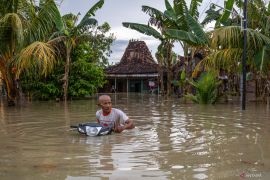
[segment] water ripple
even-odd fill
[[[270,149],[268,141],[270,134],[269,110],[262,106],[249,106],[246,111],[242,111],[238,106],[230,105],[201,106],[193,104],[180,103],[178,99],[168,99],[159,96],[137,95],[115,95],[112,100],[116,108],[124,109],[130,118],[134,120],[136,128],[119,134],[97,137],[89,137],[83,136],[74,131],[69,130],[69,125],[95,120],[96,99],[84,101],[72,101],[66,105],[59,103],[47,102],[30,104],[23,107],[5,108],[1,107],[0,122],[0,176],[6,179],[28,179],[41,179],[45,177],[49,179],[86,179],[90,177],[96,179],[178,179],[218,179],[223,176],[228,179],[233,179],[244,171],[254,171],[263,173],[268,171],[269,161],[268,153]]]

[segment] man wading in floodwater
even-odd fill
[[[118,109],[114,108],[112,108],[112,104],[110,96],[106,95],[101,95],[98,100],[98,104],[101,108],[101,110],[99,110],[96,112],[96,116],[98,123],[102,125],[102,126],[109,127],[113,128],[114,132],[118,132],[119,133],[126,129],[133,129],[135,126],[132,120],[130,120],[126,114],[122,111]]]

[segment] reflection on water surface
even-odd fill
[[[241,111],[238,105],[227,105],[203,106],[182,103],[177,99],[165,99],[157,96],[141,95],[122,95],[112,95],[114,107],[124,110],[136,123],[135,129],[118,134],[100,137],[84,137],[69,129],[69,125],[89,121],[95,121],[96,99],[70,102],[66,105],[53,102],[34,102],[23,106],[11,107],[0,106],[0,179],[25,179],[29,180],[44,179],[66,179],[70,180],[85,179],[97,180],[110,179],[216,179],[234,179],[249,178],[270,179],[270,146],[269,142],[270,132],[270,109],[265,105],[249,104],[246,111]]]

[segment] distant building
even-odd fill
[[[115,65],[111,66],[106,69],[106,76],[108,81],[107,85],[103,89],[104,92],[138,92],[140,93],[152,91],[153,92],[154,90],[158,91],[158,81],[159,77],[158,72],[158,64],[154,60],[145,42],[141,41],[131,40],[128,45],[119,63]]]

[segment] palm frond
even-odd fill
[[[59,13],[59,10],[53,0],[48,0],[44,2],[46,3],[42,5],[37,14],[30,18],[31,22],[28,23],[26,28],[25,35],[27,41],[26,44],[39,40],[44,40],[48,35],[52,31],[53,27],[57,27],[59,29],[63,29],[63,26],[62,19]]]
[[[170,11],[174,11],[173,8],[168,0],[165,0],[165,4],[166,10]]]
[[[177,21],[178,27],[179,27],[183,30],[188,30],[188,25],[186,21],[185,14],[187,7],[185,0],[175,0],[174,3],[174,10],[177,17],[176,23]]]
[[[18,59],[15,63],[18,68],[18,72],[19,74],[22,70],[26,70],[34,68],[38,68],[45,75],[53,69],[56,60],[54,50],[48,43],[40,42],[37,41],[24,48],[19,55]]]
[[[269,70],[270,58],[270,49],[266,47],[264,47],[264,48],[255,54],[254,61],[255,66],[256,70],[262,73],[263,74],[267,75]]]
[[[237,70],[234,68],[237,68],[239,62],[241,62],[242,58],[243,50],[240,48],[230,48],[228,49],[224,49],[212,52],[212,53],[201,61],[201,62],[206,70],[216,69],[217,70],[221,68],[231,70]],[[248,56],[249,58],[252,52],[250,52],[249,50],[247,58]]]
[[[15,39],[11,39],[14,40],[15,40],[17,44],[21,44],[19,43],[23,41],[23,29],[22,20],[19,16],[18,14],[14,13],[7,13],[4,17],[0,19],[0,29],[1,35],[5,36],[7,37],[2,37],[0,36],[2,42],[6,42],[2,40],[7,38],[9,39],[13,37],[14,38],[15,36]],[[5,34],[8,33],[9,33],[9,35]],[[12,36],[11,34],[12,32]],[[7,45],[6,43],[5,45]],[[8,31],[10,32],[7,32]]]
[[[68,39],[67,38],[67,37],[61,34],[56,34],[56,35],[51,37],[47,43],[51,45],[54,45],[58,43],[63,42]]]
[[[88,17],[94,16],[96,11],[102,7],[104,3],[104,0],[99,0],[98,2],[91,7],[82,19],[81,21],[84,22],[82,21],[87,21],[85,20],[90,18]]]
[[[190,32],[182,31],[184,30],[172,29],[167,29],[164,31],[170,38],[175,39],[181,41],[183,41],[191,45],[198,45],[198,41],[196,36]]]
[[[198,8],[202,2],[202,0],[191,0],[189,11],[190,15],[197,20],[199,16],[199,13]]]
[[[165,0],[165,3],[166,9],[164,13],[164,16],[172,22],[175,22],[176,24],[177,18],[177,17],[172,6],[171,5],[168,0]]]
[[[95,26],[99,23],[98,22],[96,19],[92,18],[87,18],[89,19],[84,19],[84,21],[81,21],[76,28],[77,29],[82,32],[84,32],[88,30],[90,28],[88,27]]]
[[[266,13],[270,13],[270,3],[268,3],[266,11],[268,12]]]
[[[220,10],[215,10],[215,6],[211,6],[210,9],[209,8],[206,12],[206,15],[204,19],[201,23],[204,27],[205,25],[210,23],[214,21],[216,21],[221,17]]]
[[[208,44],[209,40],[207,35],[203,29],[198,21],[196,20],[187,12],[186,16],[188,25],[189,25],[190,30],[191,30],[198,39],[199,44]]]
[[[226,22],[228,19],[231,13],[234,3],[235,0],[225,0],[225,5],[223,13],[220,18],[219,21],[222,23]]]
[[[151,17],[158,18],[162,18],[163,16],[163,12],[162,12],[159,10],[155,8],[148,6],[142,6],[142,11],[146,13]]]
[[[265,17],[264,21],[261,23],[265,23],[263,25],[264,28],[263,29],[263,34],[267,35],[269,38],[270,34],[270,16],[266,17]]]
[[[122,24],[124,27],[132,29],[137,31],[143,34],[144,34],[155,37],[156,38],[162,40],[163,38],[161,34],[156,30],[150,26],[142,24],[134,23],[127,22],[123,22]]]
[[[218,49],[229,48],[229,47],[234,48],[240,47],[240,48],[244,47],[242,42],[243,38],[243,32],[241,31],[241,27],[237,26],[228,26],[226,27],[222,27],[214,30],[211,35],[212,39],[211,43],[211,47],[215,49],[218,48]],[[256,50],[260,49],[265,45],[266,45],[270,44],[270,38],[260,33],[255,30],[247,28],[247,33],[248,49],[252,50]]]
[[[174,11],[175,11],[177,15],[184,15],[185,11],[187,8],[186,1],[184,0],[174,0]]]
[[[53,0],[51,7],[52,5],[51,16],[53,19],[54,17],[53,21],[57,30],[60,31],[62,31],[64,28],[64,26],[60,12],[57,6]]]

